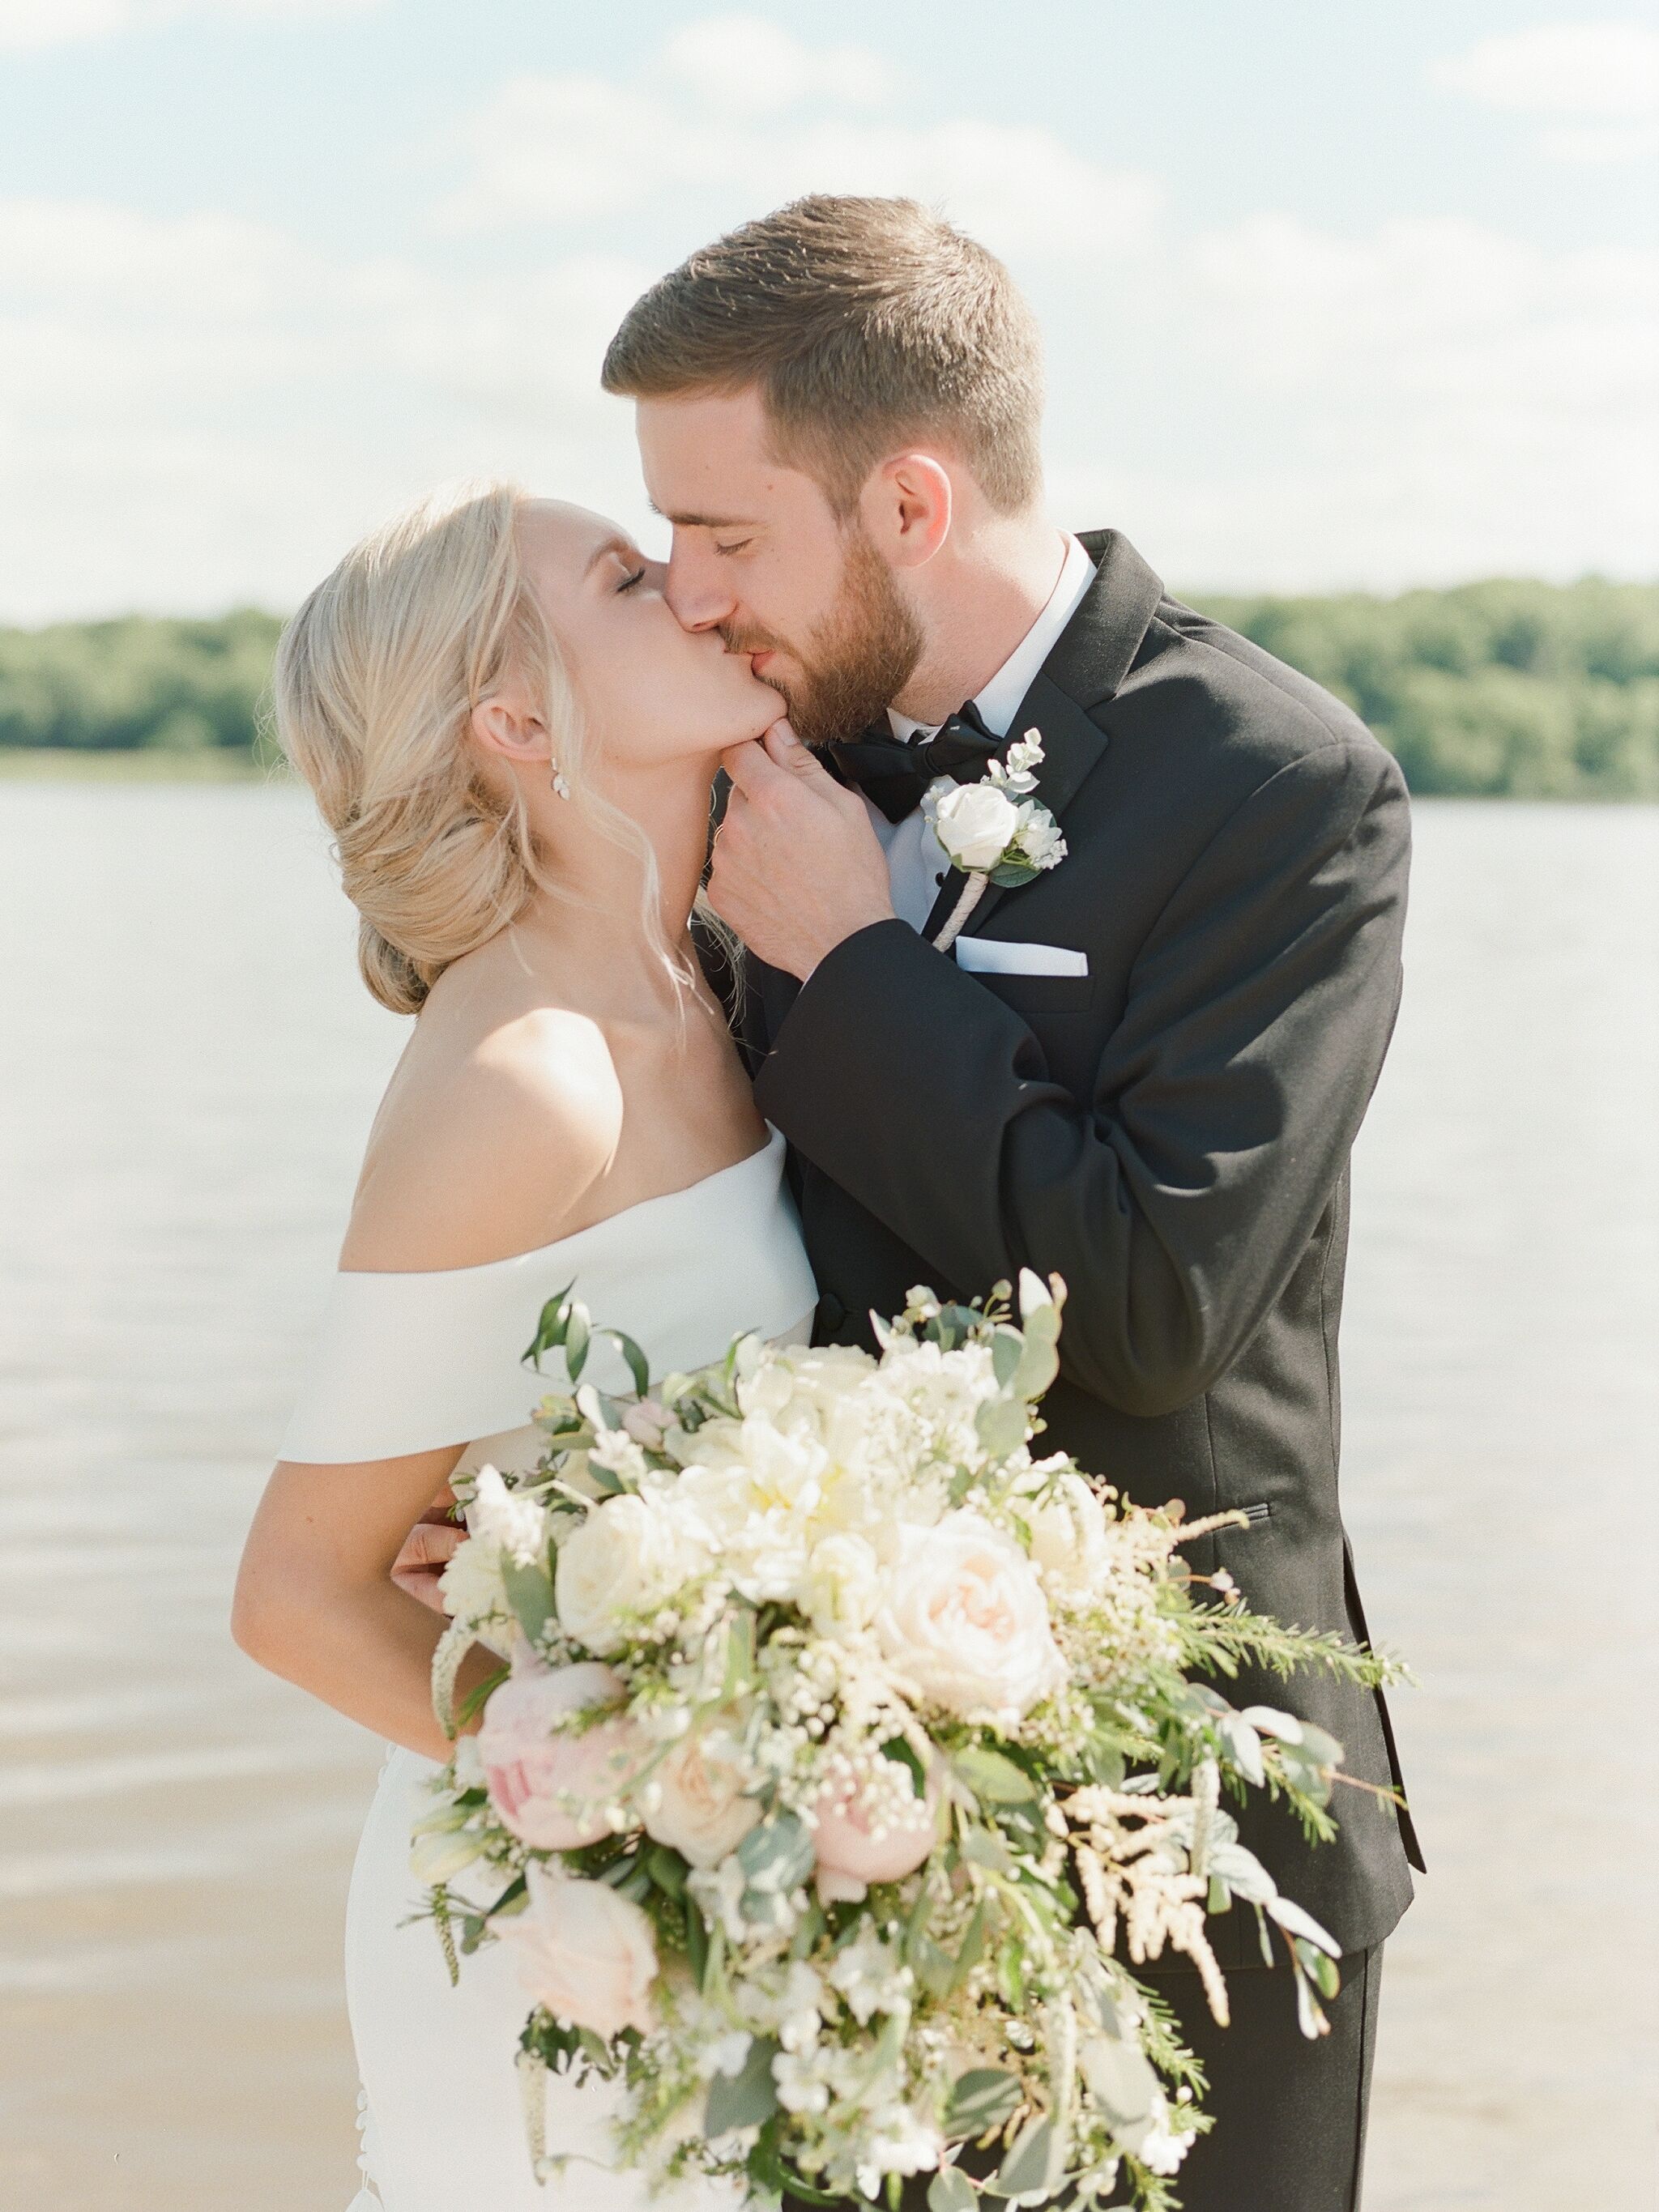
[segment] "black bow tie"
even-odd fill
[[[945,775],[963,784],[978,781],[990,761],[1004,757],[1008,740],[993,736],[971,701],[931,736],[908,743],[891,735],[869,734],[856,741],[830,744],[825,750],[842,782],[862,791],[892,823],[898,823],[915,810],[932,781]]]

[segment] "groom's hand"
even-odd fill
[[[440,1583],[441,1576],[466,1534],[454,1519],[455,1497],[447,1482],[406,1539],[392,1567],[391,1577],[396,1585],[434,1610],[445,1611]]]
[[[758,958],[803,981],[840,942],[872,924],[894,917],[886,860],[861,798],[834,781],[781,720],[761,740],[729,750],[722,759],[734,787],[714,847],[708,894],[711,905]]]

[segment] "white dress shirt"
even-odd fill
[[[1050,598],[1021,643],[973,700],[988,731],[998,738],[1007,736],[1023,700],[1094,579],[1095,567],[1078,538],[1065,532],[1063,563]],[[896,824],[866,798],[874,830],[886,854],[895,913],[919,932],[923,930],[950,863],[920,806]],[[921,724],[890,708],[889,720],[895,735],[907,743],[940,726]]]

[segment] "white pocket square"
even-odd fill
[[[967,972],[1012,975],[1087,976],[1089,971],[1087,956],[1083,951],[1028,942],[983,939],[958,935],[953,945],[958,965]]]

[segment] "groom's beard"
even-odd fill
[[[799,675],[762,676],[782,693],[795,734],[809,747],[856,737],[875,722],[913,676],[926,642],[921,627],[872,541],[861,527],[850,538],[839,599],[804,649],[763,633],[721,627],[727,649],[741,653],[781,650],[799,664]]]

